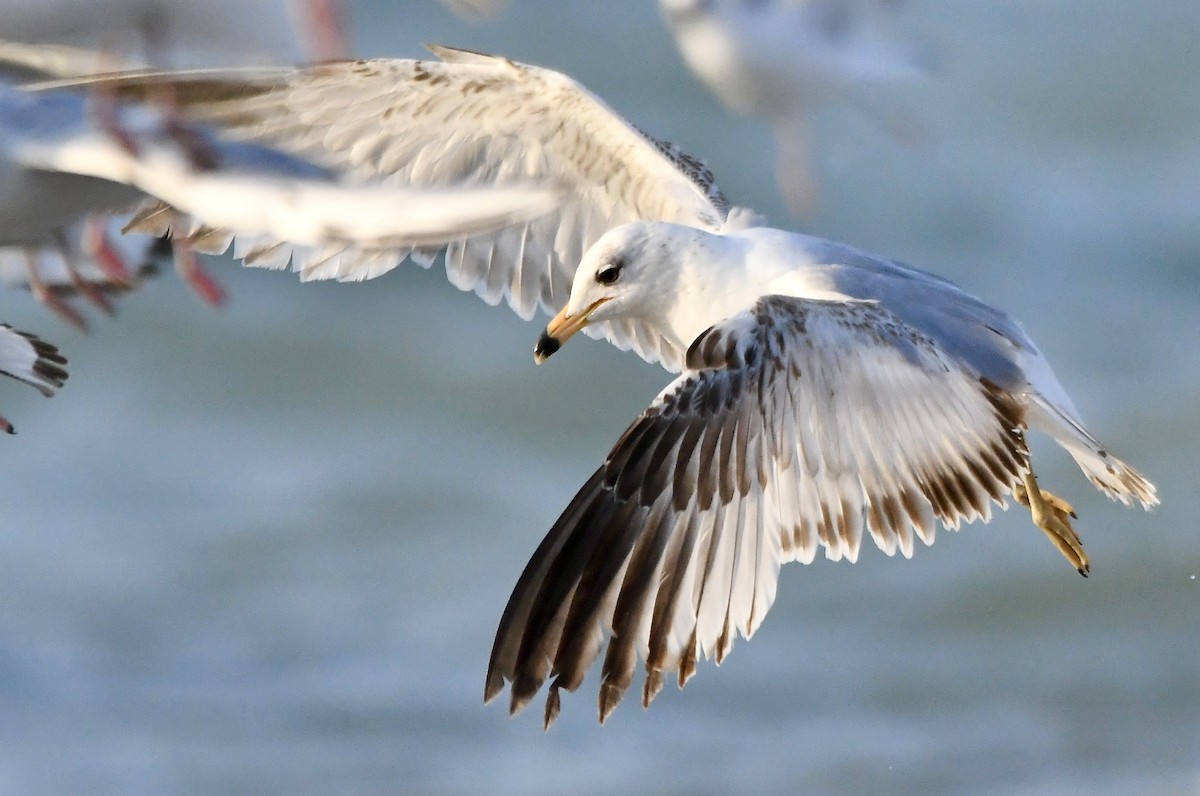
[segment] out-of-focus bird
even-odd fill
[[[770,124],[776,137],[778,184],[791,212],[801,216],[812,210],[817,194],[810,156],[812,115],[821,104],[848,101],[877,116],[889,131],[903,140],[919,138],[915,124],[887,96],[894,87],[923,78],[928,72],[925,54],[902,34],[897,17],[900,0],[659,0],[661,11],[688,66],[731,112],[760,116]]]
[[[339,0],[107,0],[0,0],[2,70],[10,80],[17,78],[69,77],[140,67],[199,67],[253,64],[287,64],[338,59],[350,55]],[[59,232],[53,246],[29,251],[31,268],[46,268],[47,274],[31,273],[28,280],[37,298],[77,326],[82,318],[63,302],[76,289],[63,285],[54,294],[36,287],[93,258],[100,264],[110,285],[118,289],[134,286],[123,275],[144,260],[153,242],[138,238],[136,244],[114,240],[113,225],[100,217]],[[207,301],[218,305],[224,298],[224,291],[190,251],[176,251],[175,263],[182,277]],[[102,308],[109,308],[100,294],[85,287],[98,284],[75,275],[70,281],[86,288],[80,292]],[[168,96],[153,98],[169,110],[173,100]],[[23,48],[13,42],[36,46]]]
[[[0,246],[52,246],[68,225],[92,211],[125,209],[151,196],[170,208],[154,207],[156,213],[190,218],[197,224],[254,239],[256,235],[305,247],[338,246],[378,249],[393,246],[418,246],[469,230],[483,232],[545,213],[562,197],[559,188],[528,182],[501,187],[446,188],[421,190],[342,181],[323,168],[262,145],[226,140],[209,128],[166,118],[160,108],[125,101],[113,103],[115,129],[99,122],[88,110],[89,97],[66,90],[25,91],[0,84]]]
[[[65,90],[24,90],[0,83],[0,275],[10,284],[25,286],[72,324],[83,327],[87,322],[63,295],[80,293],[107,309],[111,292],[133,288],[144,272],[115,273],[97,266],[108,255],[88,247],[96,262],[81,260],[68,239],[89,247],[88,213],[123,210],[153,198],[155,214],[221,229],[230,235],[261,236],[302,246],[408,247],[443,241],[447,236],[485,232],[545,213],[562,199],[561,189],[529,183],[508,186],[407,190],[379,185],[345,184],[321,167],[262,145],[226,140],[208,128],[168,118],[160,107],[110,99],[112,118],[105,124],[89,108],[91,96]],[[56,349],[32,336],[5,328],[0,338],[0,370],[49,394],[65,377]],[[132,262],[137,252],[112,255]],[[0,429],[11,427],[0,417]],[[175,251],[188,251],[187,241]]]
[[[349,55],[343,4],[337,0],[214,0],[200,3],[181,0],[0,0],[0,19],[4,20],[0,50],[0,73],[12,81],[81,77],[98,73],[148,67],[164,68],[282,64],[335,60]],[[0,259],[28,261],[30,272],[24,281],[8,268],[8,284],[26,284],[43,303],[78,327],[84,323],[82,315],[65,301],[72,295],[81,294],[105,311],[112,310],[107,296],[133,288],[140,281],[126,276],[147,261],[153,241],[137,236],[116,240],[127,218],[115,224],[100,217],[60,230],[53,245],[26,250],[9,247]],[[176,250],[175,262],[183,277],[210,303],[221,303],[225,293],[190,250]],[[497,15],[505,6],[505,0],[442,0],[443,4],[463,18],[473,20]],[[475,213],[481,217],[496,213],[495,196],[474,195],[472,207],[462,207],[463,218]],[[154,99],[170,109],[174,99],[163,93]],[[520,214],[532,198],[525,194],[513,211]],[[100,272],[85,265],[90,259],[100,266]],[[152,231],[155,225],[141,223],[142,231]],[[71,272],[79,267],[88,270],[87,276]]]

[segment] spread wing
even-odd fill
[[[484,699],[492,699],[510,681],[513,713],[525,705],[552,675],[546,710],[547,726],[558,712],[560,688],[575,690],[608,639],[599,692],[602,721],[629,687],[639,657],[648,671],[642,699],[647,706],[662,685],[664,673],[676,672],[681,685],[690,677],[700,656],[724,658],[738,633],[749,638],[773,602],[781,562],[811,562],[820,546],[829,558],[856,560],[864,527],[883,551],[912,556],[915,536],[932,543],[935,519],[954,529],[963,520],[990,519],[990,501],[1001,505],[1027,466],[1023,405],[876,302],[837,303],[768,295],[752,309],[716,325],[696,339],[687,355],[687,368],[630,427],[561,516],[526,566],[502,616],[490,662]]]
[[[441,61],[381,60],[327,64],[304,69],[268,69],[129,77],[118,81],[119,90],[141,94],[169,85],[185,113],[236,135],[283,150],[362,181],[429,188],[456,185],[504,186],[519,182],[561,185],[569,192],[550,214],[490,234],[446,236],[448,276],[453,284],[494,304],[504,300],[526,320],[540,310],[552,315],[567,302],[574,271],[584,251],[610,227],[638,219],[666,220],[713,230],[723,227],[730,208],[701,163],[637,130],[580,85],[560,73],[485,55],[438,47]],[[305,249],[267,240],[238,241],[236,253],[249,263],[280,267],[289,263],[306,278],[366,279],[393,268],[411,254],[426,265],[440,247],[376,249],[336,245]],[[616,329],[602,324],[592,331],[652,361],[663,359],[660,338],[639,324],[629,322]],[[197,232],[212,239],[212,229]]]

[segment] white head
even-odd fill
[[[611,229],[586,251],[575,274],[570,297],[565,307],[550,321],[535,347],[535,360],[540,364],[579,330],[592,323],[631,318],[661,322],[676,300],[679,269],[670,261],[680,254],[673,244],[673,232],[684,230],[695,232],[701,231],[657,222],[633,222]]]

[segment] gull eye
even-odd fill
[[[596,281],[602,285],[611,285],[618,281],[622,267],[620,262],[613,262],[606,265],[596,272]]]

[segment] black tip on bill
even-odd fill
[[[547,331],[543,331],[536,344],[534,350],[535,361],[539,364],[559,350],[561,343],[558,339],[550,335]]]

